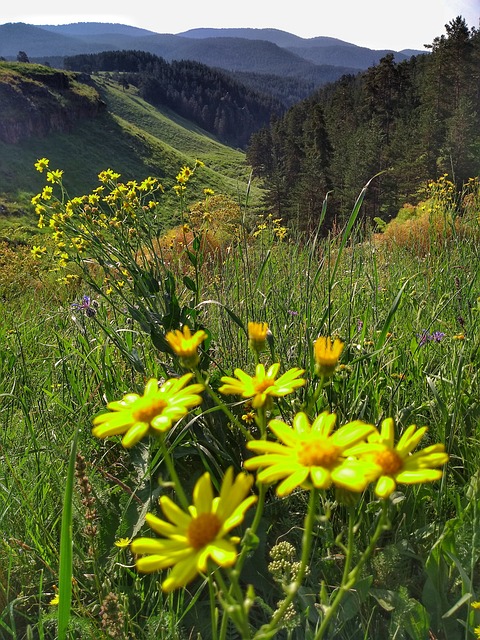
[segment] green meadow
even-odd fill
[[[478,465],[480,429],[479,338],[480,188],[476,177],[458,189],[443,176],[426,184],[422,203],[406,205],[388,225],[362,216],[367,183],[341,226],[325,230],[329,202],[319,211],[318,228],[308,235],[261,210],[262,189],[252,180],[242,152],[226,148],[171,113],[154,109],[106,77],[98,80],[109,106],[109,113],[72,131],[0,147],[0,174],[3,186],[0,226],[0,639],[228,640],[302,639],[378,640],[467,640],[480,637],[480,480]]]

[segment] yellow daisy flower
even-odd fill
[[[49,163],[49,159],[45,158],[40,158],[34,165],[35,169],[39,172],[43,172],[46,168],[48,168]]]
[[[121,549],[127,548],[130,544],[131,543],[131,539],[127,538],[118,538],[114,543],[115,546]]]
[[[47,252],[47,248],[43,246],[38,246],[34,245],[30,252],[34,259],[37,259]]]
[[[122,400],[110,402],[106,406],[112,413],[104,413],[95,417],[93,421],[93,435],[99,438],[123,434],[122,445],[127,448],[132,447],[150,433],[160,434],[170,429],[173,424],[185,416],[189,409],[199,405],[203,399],[199,395],[205,388],[200,384],[193,384],[185,387],[194,374],[189,373],[179,378],[168,379],[160,388],[157,379],[152,378],[146,384],[143,396],[133,393],[125,394]]]
[[[374,476],[375,466],[350,457],[350,449],[374,431],[375,427],[358,420],[349,423],[333,431],[337,416],[326,411],[318,416],[311,425],[306,414],[302,412],[295,414],[292,427],[276,419],[270,421],[269,428],[281,442],[266,441],[262,440],[247,442],[247,448],[263,455],[245,460],[244,467],[249,470],[261,468],[257,475],[257,480],[262,483],[270,484],[282,479],[276,490],[279,496],[289,495],[296,487],[327,489],[333,484],[354,492],[362,492]]]
[[[258,353],[265,350],[267,337],[270,331],[267,322],[248,322],[248,336],[249,344],[253,351],[255,351]]]
[[[415,453],[412,452],[426,433],[427,427],[418,428],[414,425],[408,426],[395,447],[394,440],[395,432],[393,419],[387,418],[382,423],[380,432],[375,432],[368,437],[368,445],[360,445],[354,448],[352,455],[356,455],[377,465],[378,469],[375,491],[376,495],[381,498],[388,498],[396,488],[397,483],[412,484],[424,483],[439,480],[442,476],[442,470],[434,468],[448,463],[448,456],[442,443],[429,446]]]
[[[234,480],[232,466],[227,471],[222,482],[219,496],[214,497],[211,480],[209,473],[203,474],[197,482],[193,492],[193,503],[186,513],[165,495],[160,498],[160,505],[167,520],[163,520],[149,513],[146,517],[147,524],[163,538],[138,538],[131,543],[132,553],[143,555],[136,560],[137,569],[141,572],[148,573],[173,567],[167,578],[162,583],[163,590],[168,591],[182,587],[194,579],[197,574],[206,572],[209,559],[213,560],[219,567],[229,567],[235,564],[237,556],[235,544],[239,542],[239,538],[226,535],[234,528],[242,522],[246,511],[258,499],[253,495],[248,496],[253,482],[253,477],[240,472]]]
[[[166,335],[166,340],[174,352],[179,358],[181,366],[187,369],[194,369],[199,363],[200,357],[198,353],[198,348],[203,341],[207,338],[207,333],[203,330],[196,331],[192,336],[190,328],[184,324],[182,331],[178,330],[169,331]]]
[[[280,366],[279,363],[272,364],[266,372],[264,365],[260,363],[256,367],[254,378],[238,368],[234,371],[236,378],[225,376],[220,379],[225,384],[219,388],[219,392],[223,394],[229,394],[240,395],[245,398],[252,398],[251,406],[256,409],[265,405],[269,405],[272,401],[272,397],[281,397],[290,394],[297,388],[305,385],[305,379],[298,377],[304,373],[304,369],[293,368],[288,371],[276,379]]]
[[[320,336],[314,343],[315,372],[318,377],[330,377],[334,372],[344,347],[344,342],[337,338],[333,340],[329,337]]]

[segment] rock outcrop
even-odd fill
[[[2,62],[0,66],[0,141],[9,144],[15,144],[34,136],[43,137],[52,133],[71,131],[77,121],[82,118],[94,117],[105,110],[105,104],[94,87],[84,82],[88,77],[36,65]]]

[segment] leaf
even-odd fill
[[[185,275],[183,278],[183,282],[186,287],[193,292],[197,292],[197,287],[195,281],[194,283],[193,279]]]

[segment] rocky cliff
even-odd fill
[[[77,121],[82,118],[94,117],[105,110],[105,105],[95,88],[88,84],[88,77],[73,73],[66,72],[35,64],[8,62],[0,62],[0,140],[8,144],[16,144],[23,140],[35,136],[42,137],[55,132],[71,131]]]

